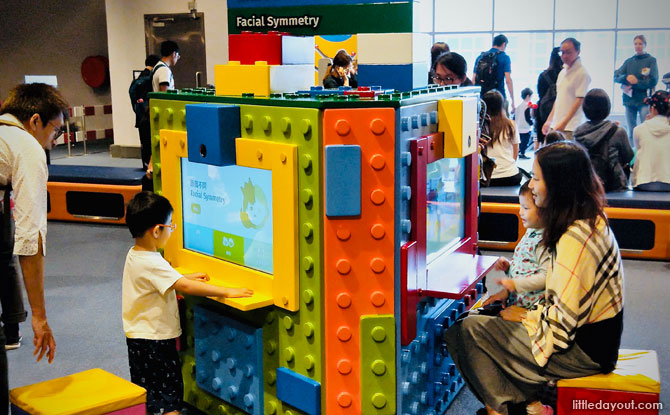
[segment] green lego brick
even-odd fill
[[[153,175],[154,187],[154,191],[159,194],[162,194],[161,170],[160,145],[160,129],[167,129],[181,131],[186,131],[185,104],[195,103],[178,100],[172,100],[156,99],[150,97],[150,102],[149,106],[150,110],[152,155],[152,160],[154,167]]]
[[[322,311],[322,238],[321,211],[322,199],[320,191],[322,181],[320,148],[322,141],[321,111],[314,109],[241,105],[240,109],[242,137],[247,138],[294,144],[298,146],[299,169],[298,174],[298,223],[300,236],[299,247],[300,258],[299,263],[300,311],[294,312],[278,309],[279,323],[279,366],[285,367],[319,382],[323,382]]]
[[[327,109],[356,108],[397,108],[404,106],[425,103],[448,98],[465,94],[479,94],[480,87],[430,86],[425,88],[404,92],[397,92],[390,94],[382,94],[373,99],[361,99],[356,95],[322,95],[312,98],[306,93],[295,93],[273,94],[269,97],[254,97],[252,93],[241,96],[217,96],[210,93],[206,93],[201,89],[190,89],[176,90],[169,93],[150,93],[149,98],[170,101],[178,101],[191,100],[201,102],[224,103],[242,105],[260,105],[278,107]]]
[[[395,414],[396,408],[396,394],[395,335],[395,321],[393,315],[368,315],[361,317],[360,323],[361,377],[360,381],[361,393],[361,409],[363,414]]]
[[[264,32],[273,31],[287,31],[294,35],[333,35],[367,33],[413,33],[413,2],[378,3],[349,5],[318,5],[264,8],[234,8],[228,10],[228,29],[230,34],[238,34],[244,31]],[[280,18],[295,18],[294,22]],[[298,20],[303,17],[302,23]]]

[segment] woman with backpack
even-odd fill
[[[491,175],[489,186],[515,186],[520,184],[522,176],[516,164],[519,153],[520,136],[514,122],[508,118],[504,109],[504,99],[498,90],[489,90],[482,98],[486,106],[486,125],[482,130],[482,140],[485,144],[486,156],[495,161],[495,167]]]
[[[644,102],[649,105],[649,118],[643,123],[635,128],[633,132],[637,154],[634,166],[632,181],[634,190],[653,191],[670,191],[670,98],[667,91],[657,91]]]
[[[560,47],[553,48],[550,57],[549,67],[539,75],[537,88],[538,96],[537,108],[534,113],[536,119],[535,124],[536,134],[537,140],[535,144],[536,151],[542,143],[543,145],[545,135],[542,131],[542,127],[550,114],[556,99],[556,82],[559,74],[562,69],[563,63],[560,56]]]

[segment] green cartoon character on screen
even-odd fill
[[[272,267],[272,244],[267,242],[272,241],[271,230],[265,228],[271,213],[269,204],[265,194],[261,187],[253,184],[252,180],[249,178],[241,188],[243,196],[242,207],[240,211],[240,219],[242,224],[245,228],[257,230],[254,237],[245,241],[244,263],[248,266],[263,269],[267,269]]]

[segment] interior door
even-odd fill
[[[183,14],[153,14],[144,16],[145,26],[146,55],[153,54],[160,56],[160,44],[166,40],[174,40],[179,46],[180,59],[174,68],[172,68],[176,88],[180,89],[184,88],[203,87],[207,84],[204,24],[204,13],[185,13]]]

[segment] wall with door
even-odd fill
[[[111,89],[115,137],[114,142],[117,147],[139,147],[139,136],[134,126],[134,116],[128,95],[128,88],[132,79],[132,69],[143,69],[146,53],[144,26],[144,14],[187,13],[188,9],[187,0],[144,0],[140,2],[133,0],[107,0],[105,3],[106,9],[111,81],[112,85]],[[202,80],[213,84],[215,64],[226,63],[228,58],[227,25],[227,11],[226,2],[221,0],[197,0],[197,10],[205,15],[205,34],[208,80]]]
[[[85,57],[92,55],[100,55],[107,56],[107,31],[104,0],[41,1],[37,0],[1,0],[0,7],[0,101],[4,99],[14,86],[24,81],[24,75],[56,75],[61,91],[71,106],[110,104],[110,89],[95,90],[85,84],[81,76],[81,64]]]

